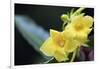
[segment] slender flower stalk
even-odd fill
[[[82,7],[80,8],[73,13],[72,16],[74,16],[82,12],[82,11],[86,8]]]

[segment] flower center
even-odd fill
[[[83,28],[83,27],[80,23],[75,25],[75,30],[78,31],[82,30]]]
[[[57,46],[64,47],[64,43],[65,43],[63,38],[61,36],[56,39],[56,43],[59,45]]]
[[[60,41],[59,44],[60,47],[64,47],[64,43],[66,43],[64,41]]]

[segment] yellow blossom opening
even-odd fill
[[[92,28],[90,28],[93,24],[93,18],[91,16],[87,16],[80,15],[76,16],[72,19],[72,20],[70,24],[66,26],[64,34],[66,37],[71,37],[74,39],[75,39],[81,42],[82,43],[86,42],[87,40],[88,34],[91,32]],[[68,36],[68,32],[70,35]]]
[[[55,43],[56,44],[61,47],[63,47],[65,42],[65,41],[61,32],[55,31],[51,29],[50,31],[50,35]]]
[[[50,29],[50,36],[43,44],[40,49],[44,54],[48,56],[52,56],[56,58],[55,59],[59,62],[63,61],[68,60],[68,56],[64,50],[64,46],[65,42],[63,37],[62,32],[60,32]]]

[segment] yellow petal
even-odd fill
[[[50,36],[55,39],[56,37],[60,36],[60,32],[56,31],[57,30],[50,29]]]
[[[68,39],[73,39],[76,35],[75,31],[71,29],[66,28],[62,33],[63,35],[64,38],[65,36],[65,40]]]
[[[75,24],[82,23],[83,19],[83,15],[79,15],[74,17],[73,16],[71,23],[77,23]]]
[[[77,40],[81,42],[82,43],[86,42],[88,37],[88,34],[87,34],[83,32],[84,33],[77,33],[76,37],[74,38]]]
[[[84,16],[85,24],[88,28],[91,27],[92,27],[93,23],[93,18],[90,16]]]
[[[68,54],[66,54],[63,48],[57,48],[57,50],[56,50],[54,55],[55,59],[59,62],[68,60]]]
[[[50,36],[43,44],[40,48],[40,49],[45,55],[49,56],[53,56],[55,52],[56,48],[56,47],[51,38]]]
[[[64,39],[61,32],[59,32],[55,30],[50,29],[50,35],[54,43],[58,45],[59,46],[63,47],[64,43]]]
[[[65,46],[64,47],[66,48],[64,48],[66,52],[68,52],[69,53],[74,51],[79,47],[80,43],[76,40],[75,40],[70,39],[66,41]]]
[[[92,30],[92,28],[85,28],[84,30],[84,34],[85,33],[88,35]]]

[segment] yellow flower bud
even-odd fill
[[[63,14],[61,16],[61,20],[65,22],[66,21],[69,19],[68,16],[69,15]]]

